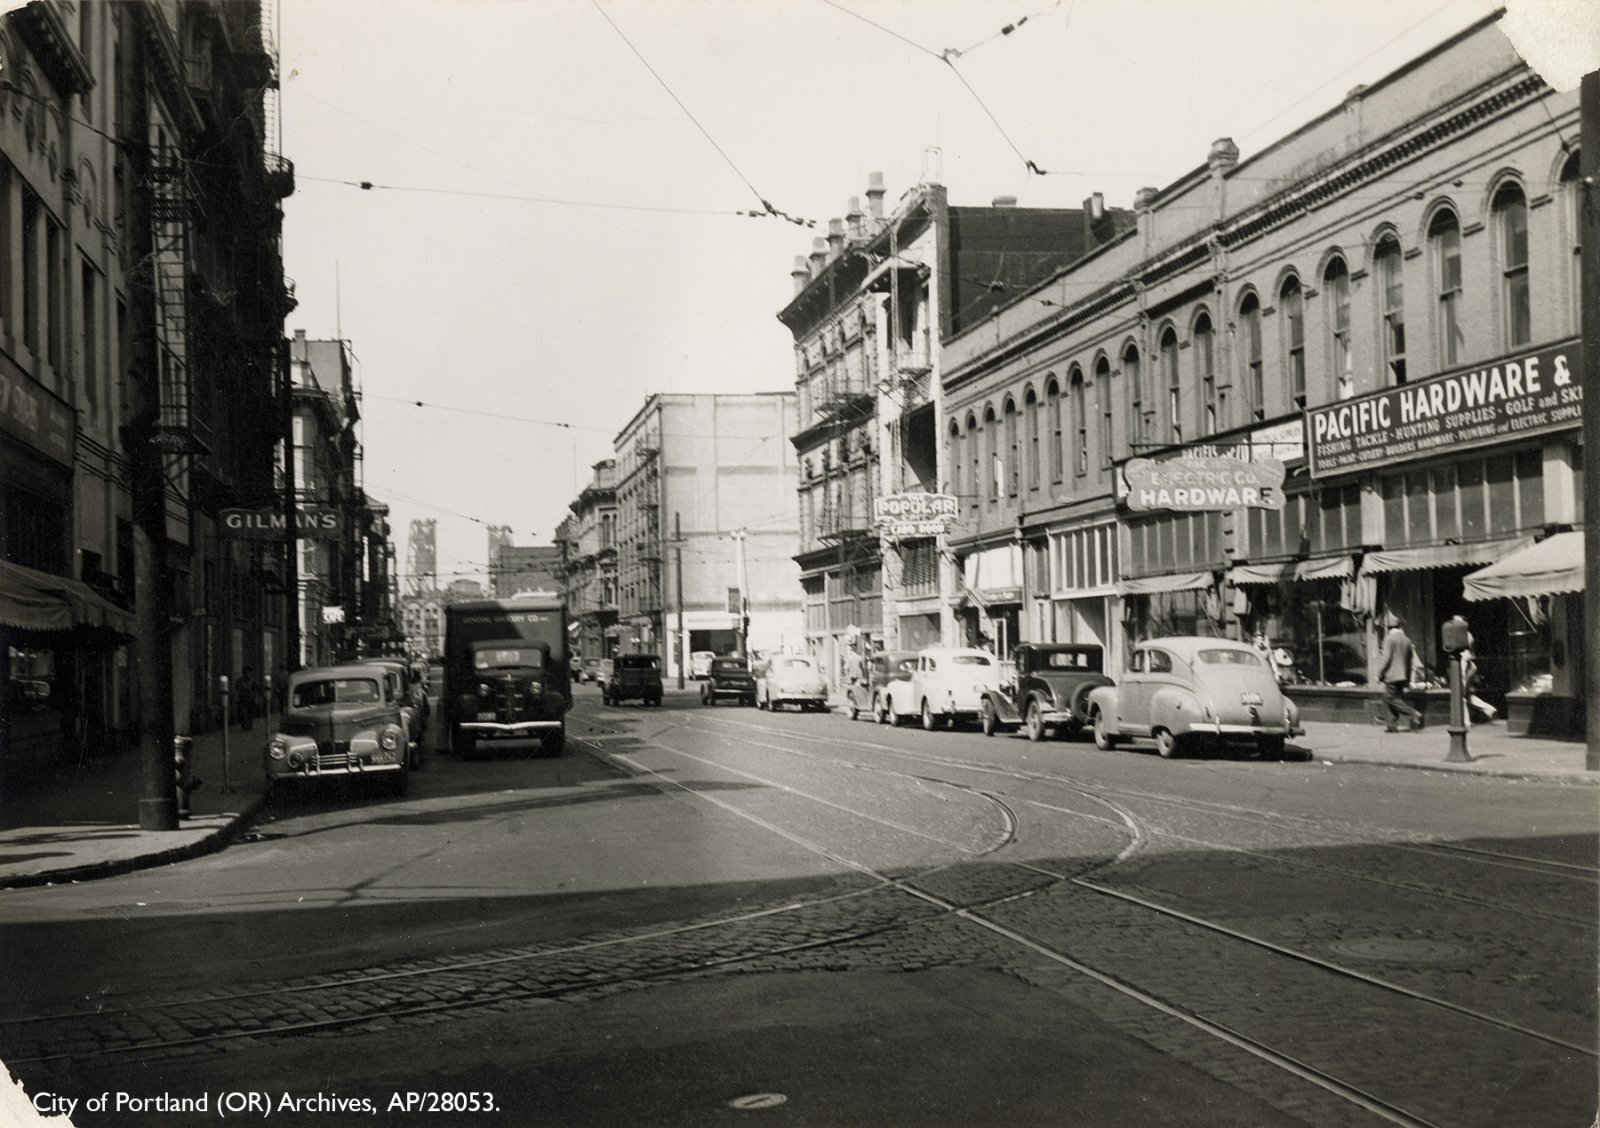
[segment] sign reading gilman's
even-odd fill
[[[1581,342],[1577,341],[1498,359],[1479,366],[1306,411],[1310,474],[1314,476],[1386,465],[1431,452],[1478,447],[1508,439],[1577,427],[1582,420]]]
[[[245,509],[230,508],[221,511],[220,522],[224,536],[243,539],[282,539],[285,529],[285,516],[280,508]],[[337,538],[341,531],[340,513],[336,507],[300,506],[295,511],[297,537],[317,539]]]

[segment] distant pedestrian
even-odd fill
[[[1469,722],[1493,723],[1497,716],[1497,709],[1477,694],[1479,671],[1473,651],[1473,636],[1469,633],[1467,637],[1467,647],[1460,653],[1462,689],[1463,698]]]
[[[1403,620],[1396,613],[1390,612],[1386,615],[1387,630],[1379,653],[1377,677],[1385,689],[1384,703],[1387,714],[1374,719],[1384,725],[1387,732],[1398,732],[1401,717],[1407,717],[1410,731],[1419,731],[1423,726],[1423,715],[1405,699],[1404,693],[1412,681],[1415,668],[1420,664],[1414,645],[1405,631]]]

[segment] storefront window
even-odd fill
[[[1308,582],[1287,582],[1275,587],[1251,587],[1251,632],[1263,636],[1275,654],[1280,677],[1289,684],[1355,687],[1366,683],[1366,633],[1360,619],[1342,605],[1340,581],[1331,579]]]

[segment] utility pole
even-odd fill
[[[681,514],[675,510],[674,517],[675,594],[677,625],[677,667],[676,688],[681,690],[685,688],[685,667],[688,654],[688,650],[684,626],[684,611],[682,551]]]
[[[301,638],[298,562],[294,424],[294,403],[291,347],[288,338],[279,341],[279,362],[282,392],[282,430],[284,446],[284,480],[282,502],[284,521],[284,544],[286,605],[285,612],[285,672],[294,672],[300,666]]]
[[[739,594],[738,629],[738,648],[740,656],[748,658],[749,601],[747,568],[744,542],[748,531],[741,528],[732,532],[736,550],[736,572]]]
[[[1585,560],[1585,591],[1583,598],[1584,647],[1582,674],[1586,716],[1586,770],[1600,771],[1600,693],[1596,692],[1595,678],[1600,675],[1600,553],[1595,552],[1596,538],[1600,536],[1600,430],[1600,193],[1596,183],[1600,173],[1600,71],[1588,72],[1580,84],[1580,194],[1579,222],[1581,245],[1580,318],[1584,349],[1582,383],[1585,409],[1582,414],[1582,434],[1586,454],[1583,461]]]

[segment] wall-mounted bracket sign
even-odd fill
[[[221,511],[220,520],[222,536],[240,539],[281,540],[285,532],[285,515],[280,507],[260,508],[229,508]],[[334,507],[302,505],[295,510],[296,537],[311,539],[337,539],[341,534],[342,524],[339,510]]]
[[[910,492],[874,499],[874,519],[880,533],[885,536],[899,538],[940,535],[946,531],[949,524],[957,519],[959,508],[958,499],[952,495]]]
[[[1158,462],[1142,458],[1131,459],[1123,468],[1127,487],[1125,500],[1129,510],[1140,511],[1164,509],[1191,512],[1218,511],[1248,508],[1281,510],[1285,503],[1282,485],[1285,475],[1284,463],[1268,457],[1249,461],[1228,457],[1197,458],[1181,457]]]

